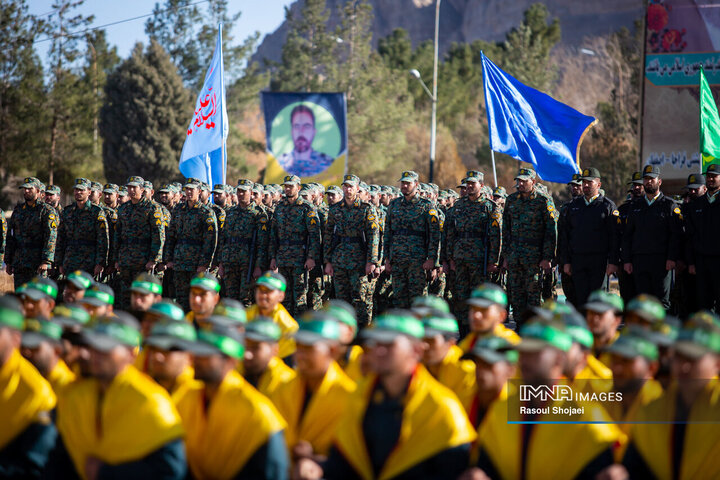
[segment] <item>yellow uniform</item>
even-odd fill
[[[445,356],[440,364],[426,367],[435,379],[455,393],[465,408],[468,409],[475,394],[475,365],[473,361],[460,359],[464,353],[458,346],[453,345]]]
[[[513,345],[516,345],[520,343],[520,338],[517,333],[509,329],[501,323],[495,326],[491,334],[505,339]],[[458,345],[463,352],[468,353],[480,337],[481,339],[483,335],[476,332],[470,332]]]
[[[282,304],[278,304],[274,309],[270,318],[281,327],[282,337],[279,341],[279,357],[285,358],[295,353],[296,347],[295,341],[290,336],[298,330],[298,324],[292,316],[288,312]],[[248,308],[246,313],[248,322],[252,321],[255,317],[259,316],[259,310],[256,304]]]

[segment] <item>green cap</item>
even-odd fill
[[[283,275],[271,271],[267,271],[261,276],[256,280],[255,285],[260,287],[261,285],[273,290],[278,290],[285,293],[286,287],[286,281]]]
[[[622,299],[619,295],[601,290],[596,290],[590,294],[586,303],[583,305],[583,309],[595,312],[604,313],[610,310],[614,310],[617,313],[622,313],[624,308],[624,303]]]
[[[422,317],[426,315],[432,311],[436,311],[448,313],[450,312],[450,308],[447,302],[443,299],[435,295],[418,296],[414,298],[411,305],[411,310],[413,313]]]
[[[684,327],[680,331],[675,346],[676,351],[690,358],[697,359],[709,353],[716,354],[720,354],[720,318],[707,310],[703,310],[692,315],[687,321]]]
[[[518,353],[514,346],[509,341],[504,338],[496,336],[489,336],[480,339],[475,343],[471,351],[464,356],[466,358],[478,358],[489,364],[494,364],[503,361],[510,363],[516,363],[518,359]]]
[[[233,321],[244,325],[247,321],[246,311],[241,302],[230,298],[222,298],[215,307],[213,314],[226,317]]]
[[[300,177],[299,177],[295,175],[288,175],[283,178],[283,179],[282,185],[300,185],[301,183]]]
[[[148,310],[148,312],[156,315],[167,321],[183,322],[185,319],[185,315],[183,309],[176,303],[174,301],[165,299],[153,304]]]
[[[135,278],[131,285],[130,291],[142,294],[149,294],[162,295],[163,290],[161,281],[154,275],[147,273],[142,273]]]
[[[62,304],[54,308],[52,320],[63,327],[74,327],[83,326],[89,323],[91,318],[86,309],[76,304]]]
[[[197,340],[197,334],[193,325],[187,322],[169,321],[162,321],[154,324],[149,335],[144,341],[144,345],[151,346],[164,350],[178,349],[182,350],[186,350],[189,344]]]
[[[377,317],[371,326],[363,330],[360,335],[362,340],[366,340],[391,343],[397,337],[403,335],[416,339],[422,339],[425,335],[423,323],[405,310],[391,309]]]
[[[506,292],[499,286],[489,282],[487,282],[482,284],[473,290],[470,297],[466,302],[468,305],[484,308],[490,307],[492,305],[499,305],[504,308],[507,308],[508,301]]]
[[[412,171],[404,171],[401,176],[402,177],[398,180],[401,182],[414,182],[419,180],[419,176],[416,172]]]
[[[436,311],[434,311],[421,319],[424,329],[424,337],[427,338],[432,337],[438,334],[448,337],[457,338],[459,337],[459,327],[456,319],[452,314]]]
[[[299,322],[299,329],[294,335],[295,340],[298,344],[311,345],[320,342],[335,342],[339,341],[340,335],[339,323],[332,317],[326,313],[319,311],[309,315]]]
[[[339,322],[346,324],[352,329],[354,335],[357,333],[358,328],[355,310],[349,303],[339,299],[332,299],[324,304],[323,311],[325,312],[332,318]]]
[[[661,321],[665,319],[667,314],[662,304],[659,300],[652,296],[646,294],[642,294],[637,296],[629,302],[625,310],[625,313],[632,313],[652,323]]]
[[[657,361],[659,356],[658,348],[656,344],[640,329],[631,325],[630,327],[611,344],[605,348],[606,352],[625,358],[631,359],[639,356],[645,358],[649,361]]]
[[[528,180],[535,179],[536,177],[536,173],[533,169],[529,168],[520,168],[518,171],[517,176],[516,174],[515,179]]]
[[[193,288],[193,287],[198,288],[205,290],[219,293],[221,288],[220,284],[217,278],[213,274],[205,272],[201,272],[192,279],[190,283],[190,287]]]
[[[592,349],[594,342],[594,338],[592,333],[590,330],[584,317],[576,312],[571,312],[567,313],[555,314],[555,319],[561,321],[564,326],[565,332],[570,335],[573,341],[578,344],[587,349]]]
[[[86,290],[92,286],[94,282],[93,277],[88,273],[82,270],[77,270],[67,275],[67,281],[73,284],[77,288],[81,290]]]
[[[13,296],[5,295],[0,298],[0,326],[7,327],[17,330],[22,330],[24,326],[24,319],[22,307],[18,299]]]
[[[57,284],[51,279],[43,277],[34,277],[31,281],[26,284],[22,294],[36,301],[41,299],[48,298],[55,300],[57,296],[58,290]]]
[[[282,332],[280,326],[275,323],[272,319],[262,316],[258,316],[252,321],[247,323],[245,327],[245,338],[259,342],[274,343],[278,343],[282,336]]]
[[[600,173],[598,169],[594,167],[591,167],[584,169],[582,173],[582,180],[589,180],[600,179],[601,177]]]
[[[21,342],[22,346],[31,349],[39,347],[42,342],[50,342],[59,345],[62,334],[62,326],[47,320],[37,319],[26,319]]]
[[[111,287],[110,287],[105,284],[97,283],[91,289],[86,290],[84,295],[80,302],[99,307],[105,305],[114,305],[114,292]]]
[[[131,315],[126,312],[118,311],[112,316],[107,316],[98,318],[91,327],[82,332],[82,337],[86,344],[92,348],[98,351],[107,353],[117,346],[121,345],[132,348],[138,347],[141,342],[140,326],[136,319]]]
[[[568,333],[553,325],[538,321],[533,321],[524,325],[520,330],[521,342],[516,348],[520,351],[538,351],[548,347],[553,347],[565,352],[569,351],[572,345],[573,341],[571,337]]]
[[[210,322],[197,331],[197,340],[187,346],[187,350],[197,356],[209,356],[221,354],[236,359],[241,359],[244,354],[244,339],[235,326],[229,323]]]

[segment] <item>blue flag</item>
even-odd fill
[[[483,53],[482,57],[485,101],[488,120],[490,148],[494,151],[507,154],[519,160],[533,165],[541,179],[552,182],[568,183],[574,173],[579,173],[579,145],[584,134],[595,122],[594,118],[585,115],[539,91],[525,85],[506,73],[489,60]]]
[[[226,141],[228,133],[228,121],[225,98],[224,69],[222,51],[222,24],[219,24],[217,42],[210,67],[205,77],[204,83],[196,102],[193,117],[187,130],[187,136],[182,151],[179,163],[180,172],[187,178],[194,177],[211,185],[225,183],[227,154],[226,149]]]

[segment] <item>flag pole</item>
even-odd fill
[[[496,170],[496,166],[494,154],[494,150],[491,149],[491,154],[493,173],[495,189],[496,188],[498,187],[497,175]]]

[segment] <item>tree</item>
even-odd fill
[[[45,23],[34,16],[28,14],[28,8],[25,0],[10,0],[0,2],[0,36],[4,45],[0,52],[0,183],[7,185],[11,174],[23,175],[38,171],[40,166],[37,162],[46,152],[48,127],[48,118],[44,108],[46,92],[43,79],[43,71],[41,63],[33,48],[33,44],[39,35],[45,33]]]
[[[129,175],[138,175],[153,181],[163,182],[179,179],[178,161],[186,136],[186,130],[194,105],[191,93],[184,87],[181,78],[167,53],[156,41],[152,41],[144,53],[142,44],[136,45],[130,57],[108,76],[105,92],[107,98],[100,114],[100,133],[103,138],[103,162],[107,179],[116,183],[124,182]]]

